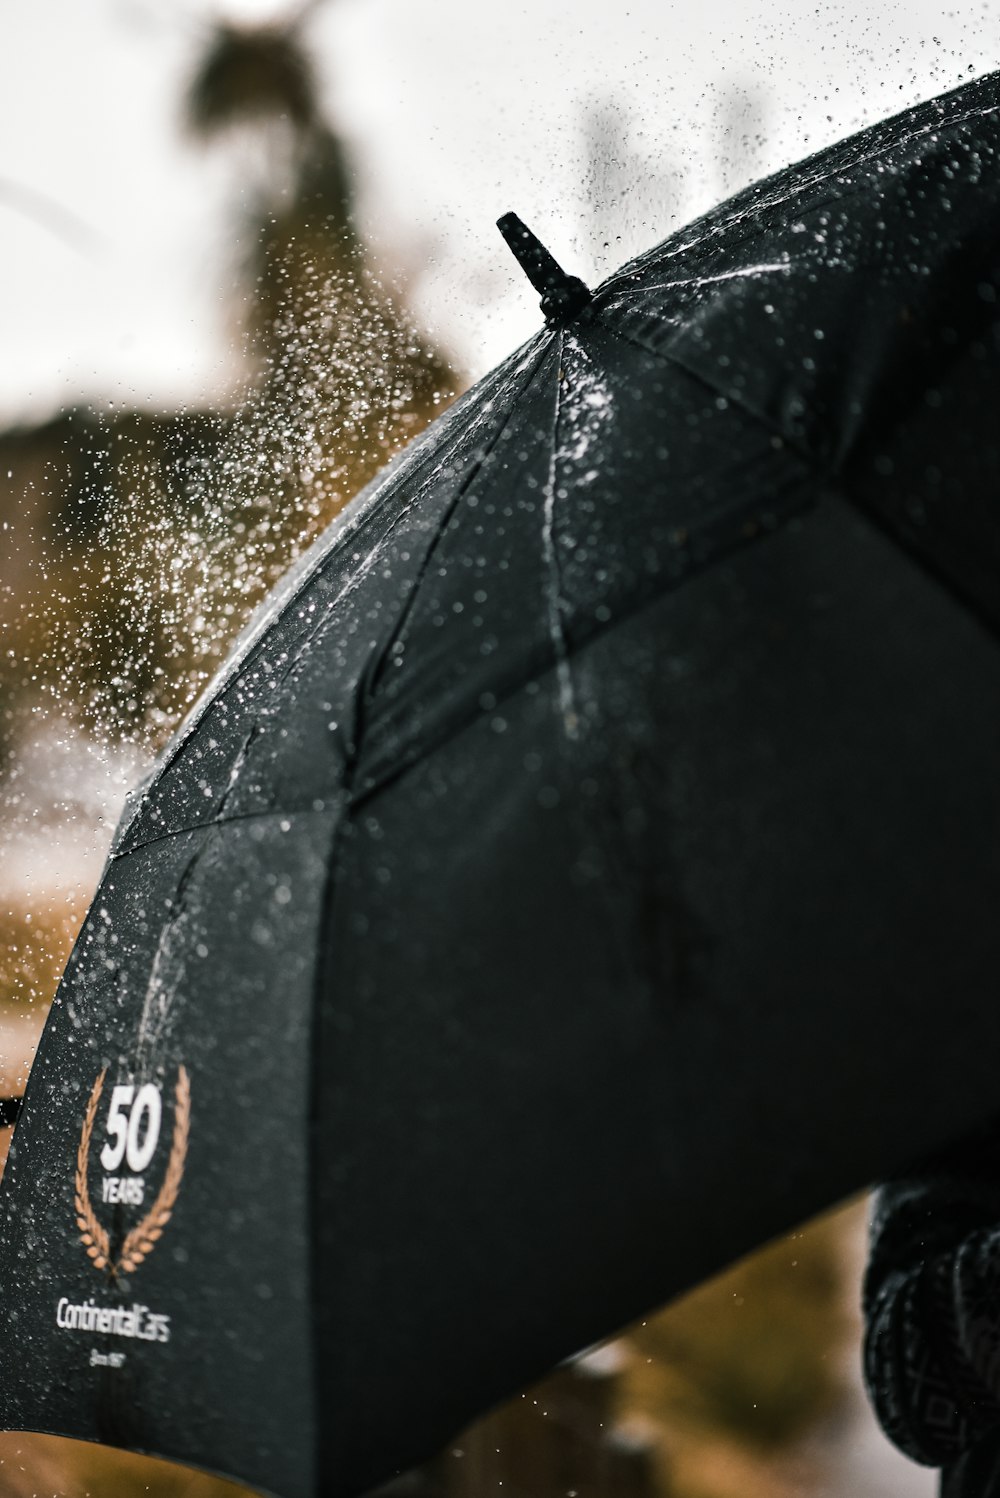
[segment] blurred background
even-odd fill
[[[537,303],[492,226],[501,212],[516,209],[567,267],[591,283],[729,192],[872,121],[1000,65],[1000,0],[958,4],[945,14],[926,2],[723,0],[698,8],[662,0],[539,0],[489,9],[447,0],[229,0],[38,0],[0,14],[0,1096],[20,1095],[53,992],[94,889],[121,801],[210,678],[255,603],[360,485],[456,395],[538,326]],[[865,1206],[856,1201],[764,1251],[603,1347],[590,1351],[473,1428],[395,1492],[465,1498],[499,1489],[526,1498],[836,1498],[931,1494],[935,1480],[890,1451],[866,1413],[856,1366]],[[0,1435],[0,1497],[134,1492],[206,1498],[237,1490],[178,1468],[37,1436]],[[0,1169],[11,1131],[0,1127]]]

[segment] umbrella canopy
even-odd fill
[[[351,506],[288,580],[133,801],[56,999],[32,1074],[0,1199],[0,1423],[120,1443],[227,1473],[280,1495],[354,1494],[427,1454],[472,1415],[565,1356],[995,1107],[1000,951],[1000,747],[998,354],[1000,81],[995,75],[881,125],[743,194],[586,293],[510,218],[502,226],[544,296],[550,326],[468,395]]]

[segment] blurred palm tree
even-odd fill
[[[318,107],[315,69],[301,36],[305,20],[318,6],[304,6],[283,23],[250,28],[229,22],[218,22],[187,92],[187,118],[192,129],[205,139],[227,129],[249,123],[268,124],[276,119],[287,119],[297,130],[306,131],[322,126]]]
[[[225,564],[243,596],[254,596],[271,584],[290,559],[397,450],[439,411],[455,380],[442,354],[414,327],[400,303],[382,284],[355,224],[353,172],[346,151],[320,104],[320,82],[305,31],[321,0],[313,0],[280,21],[253,27],[217,22],[194,72],[186,96],[186,125],[196,140],[207,146],[238,148],[240,162],[253,171],[241,241],[251,247],[240,279],[249,292],[241,306],[244,332],[259,379],[252,399],[234,418],[223,456],[224,483],[240,542]]]
[[[251,610],[293,558],[373,474],[442,407],[455,381],[443,356],[410,323],[401,302],[381,285],[354,219],[354,174],[343,144],[321,107],[320,80],[305,28],[319,4],[314,0],[279,22],[251,27],[220,21],[211,28],[193,70],[184,101],[185,125],[196,143],[228,153],[239,176],[243,219],[233,225],[232,242],[249,246],[238,268],[238,303],[250,365],[250,383],[233,409],[172,414],[75,412],[34,429],[0,436],[6,482],[0,482],[0,508],[24,533],[19,574],[0,601],[5,628],[17,633],[16,650],[0,663],[0,706],[7,700],[14,731],[22,715],[12,703],[29,681],[34,704],[47,693],[109,740],[124,737],[156,747],[189,704]]]
[[[319,4],[304,5],[283,21],[253,27],[222,21],[215,25],[190,82],[185,103],[185,121],[190,134],[203,145],[242,142],[256,158],[256,182],[243,184],[250,189],[249,238],[251,253],[245,268],[256,285],[255,310],[264,336],[285,299],[283,270],[290,259],[302,259],[301,241],[304,233],[316,258],[353,264],[361,253],[353,216],[353,183],[345,151],[319,106],[319,77],[303,33],[308,20]]]

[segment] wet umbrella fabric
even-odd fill
[[[991,76],[753,188],[614,276],[586,304],[548,305],[553,324],[466,397],[350,508],[285,585],[132,805],[52,1010],[1,1189],[2,1423],[121,1443],[226,1473],[284,1496],[356,1493],[427,1454],[471,1416],[563,1357],[995,1107],[1000,951],[1000,722],[997,289],[1000,284],[999,82]]]

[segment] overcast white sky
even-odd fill
[[[361,180],[363,221],[384,259],[406,277],[418,309],[473,375],[481,372],[537,326],[537,306],[492,225],[499,213],[514,207],[570,268],[592,279],[729,190],[868,122],[1000,65],[1000,0],[961,0],[946,12],[924,0],[815,2],[808,0],[613,0],[538,0],[485,4],[470,0],[328,0],[311,23],[331,111],[350,143]],[[164,405],[208,400],[233,377],[226,307],[237,182],[232,163],[200,152],[182,135],[180,105],[186,79],[214,15],[279,15],[280,5],[254,0],[0,0],[0,423],[37,418],[82,399]],[[586,123],[601,109],[621,140],[594,159]],[[739,143],[746,129],[764,138],[748,152]]]

